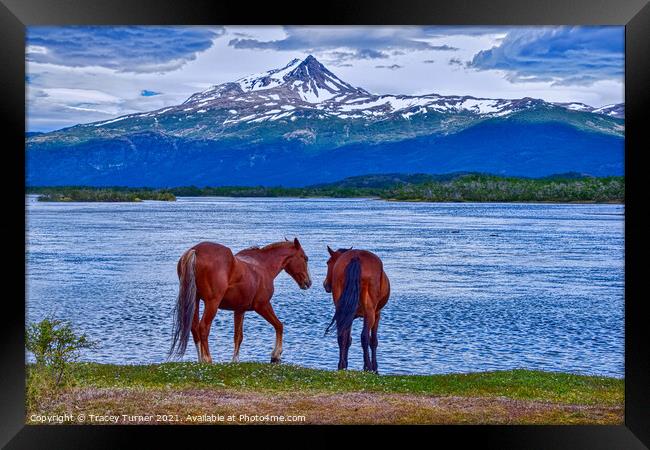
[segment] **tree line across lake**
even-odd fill
[[[214,196],[229,197],[327,197],[336,198],[377,197],[385,200],[440,202],[575,202],[624,203],[625,177],[595,177],[567,174],[535,179],[475,174],[430,175],[420,174],[410,175],[388,174],[384,175],[370,175],[347,178],[338,182],[304,187],[245,187],[241,186],[207,187],[194,186],[167,188],[93,187],[74,186],[58,187],[27,187],[27,194],[39,194],[39,201],[70,202],[135,202],[145,200],[173,201],[178,197]]]

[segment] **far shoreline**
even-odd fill
[[[321,200],[372,200],[393,203],[458,204],[513,204],[532,205],[536,204],[543,205],[618,205],[625,206],[625,201],[552,201],[536,200],[526,201],[522,200],[512,201],[504,201],[488,200],[484,201],[468,200],[435,200],[384,198],[375,196],[353,197],[317,196],[233,196],[217,195],[213,196],[207,195],[202,196],[179,196],[172,200],[141,199],[133,200],[107,200],[103,201],[87,200],[52,200],[42,201],[45,203],[141,203],[145,201],[158,201],[162,202],[171,201],[176,201],[181,198],[190,199],[212,198],[235,199],[247,200],[258,199]],[[43,194],[35,194],[25,193],[26,197],[33,196],[40,198]]]
[[[297,187],[273,186],[198,186],[155,187],[99,186],[26,186],[26,193],[39,194],[38,201],[66,202],[70,201],[89,202],[137,202],[145,200],[175,201],[177,197],[276,198],[369,198],[400,202],[463,203],[514,203],[625,204],[625,176],[609,176],[597,177],[575,172],[545,176],[540,178],[517,177],[465,172],[456,172],[445,174],[371,174],[348,177],[334,182]]]

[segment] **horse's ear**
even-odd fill
[[[298,249],[302,246],[301,245],[297,237],[295,238],[294,239],[294,245],[296,249]]]
[[[329,244],[327,247],[328,253],[329,251],[330,256],[333,256],[335,252],[329,247]]]

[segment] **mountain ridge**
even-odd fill
[[[109,120],[77,125],[48,133],[34,134],[26,138],[27,181],[38,184],[67,184],[83,181],[93,184],[109,183],[113,176],[126,185],[142,185],[143,177],[154,177],[158,186],[188,184],[178,177],[178,172],[203,185],[245,183],[249,177],[257,177],[265,183],[277,182],[281,176],[294,185],[329,181],[341,173],[352,175],[369,166],[385,170],[396,164],[406,171],[421,166],[432,172],[470,170],[522,176],[574,171],[606,175],[622,174],[624,120],[613,116],[625,113],[623,105],[595,108],[580,103],[558,104],[528,97],[520,99],[484,99],[468,96],[410,95],[377,95],[344,82],[311,55],[303,60],[294,59],[283,67],[214,86],[190,96],[183,103],[153,111],[122,116]]]
[[[578,113],[589,113],[621,120],[624,116],[624,106],[620,104],[597,108],[581,103],[554,103],[529,97],[518,99],[483,98],[466,95],[443,96],[433,93],[419,96],[386,94],[371,94],[362,88],[354,87],[337,77],[311,55],[301,61],[295,58],[283,67],[213,86],[201,92],[193,94],[180,104],[169,106],[148,112],[123,115],[112,119],[73,126],[38,135],[34,142],[47,141],[50,137],[87,128],[92,137],[113,136],[112,129],[118,134],[141,131],[148,128],[177,136],[217,139],[229,129],[239,131],[239,125],[253,126],[258,123],[282,120],[297,121],[303,118],[315,121],[326,118],[368,122],[390,119],[411,120],[415,116],[442,114],[469,115],[472,120],[509,116],[516,113],[536,109],[551,110],[557,108]],[[187,125],[175,123],[162,125],[168,118],[179,123],[184,119],[178,115],[196,119]],[[606,129],[595,129],[601,132],[622,133],[622,126],[611,126]],[[212,130],[206,130],[203,122],[209,122]],[[445,132],[444,126],[433,131]]]

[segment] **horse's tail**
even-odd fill
[[[178,357],[183,355],[186,349],[194,313],[195,312],[197,291],[195,277],[195,269],[196,253],[194,249],[191,249],[182,256],[179,266],[180,271],[179,276],[179,291],[176,305],[174,309],[174,314],[175,318],[173,326],[172,337],[172,344],[167,358]]]
[[[326,329],[325,334],[328,333],[333,323],[336,321],[337,332],[340,333],[350,328],[355,317],[357,308],[359,304],[361,291],[361,267],[359,257],[353,257],[347,265],[345,272],[345,282],[343,292],[336,306],[334,317]]]

